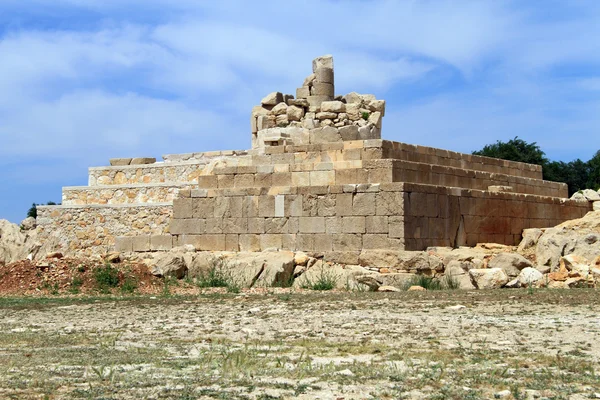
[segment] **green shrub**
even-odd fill
[[[366,112],[363,112],[361,116],[363,120],[368,120],[369,118],[369,113],[365,111]]]
[[[134,277],[128,276],[130,277],[126,277],[121,286],[121,289],[122,293],[131,294],[133,294],[137,288],[137,281]]]
[[[119,283],[119,270],[108,263],[101,267],[96,269],[94,275],[96,283],[99,289],[104,292],[108,291],[112,288],[118,287]]]

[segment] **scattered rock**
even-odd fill
[[[525,267],[520,273],[517,278],[518,283],[522,287],[527,287],[531,285],[536,285],[543,280],[543,274],[536,269],[532,267]]]
[[[499,268],[503,270],[507,274],[509,278],[517,277],[523,268],[533,267],[532,263],[519,254],[511,253],[500,253],[493,258],[488,264],[489,268]]]
[[[393,286],[389,286],[385,285],[387,286],[381,286],[377,288],[377,291],[380,292],[401,292],[401,289],[397,288]]]
[[[156,276],[169,277],[174,277],[178,279],[184,278],[188,270],[184,257],[180,254],[166,253],[158,258],[155,262],[151,269],[151,273]]]
[[[417,286],[415,285],[408,288],[408,291],[426,291],[427,289],[421,286]]]
[[[36,228],[36,219],[33,217],[28,217],[22,221],[20,225],[21,229],[22,229],[26,231],[32,230]]]
[[[294,256],[294,262],[295,264],[300,266],[304,266],[308,263],[309,259],[309,256],[305,253],[300,251],[301,252],[296,252]]]
[[[543,233],[543,230],[538,228],[532,228],[528,229],[523,229],[523,238],[518,247],[517,251],[522,252],[531,248],[534,248],[537,244],[539,239]]]
[[[132,158],[113,158],[109,160],[111,166],[123,166],[130,165]]]
[[[105,257],[105,261],[112,263],[120,263],[121,261],[121,254],[118,252],[111,252]]]
[[[494,289],[503,287],[509,280],[508,276],[504,270],[500,268],[490,268],[486,269],[473,269],[469,271],[470,276],[473,284],[477,289]]]

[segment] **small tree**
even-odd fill
[[[30,217],[37,218],[37,206],[42,204],[39,204],[33,203],[31,207],[29,209],[27,213],[27,217]],[[45,204],[48,205],[56,205],[58,204],[52,201],[49,201]]]
[[[484,146],[483,150],[475,151],[472,154],[489,157],[521,162],[540,165],[545,165],[548,161],[545,154],[535,142],[531,143],[528,143],[516,137],[506,142],[498,141],[494,144]]]
[[[27,213],[27,217],[30,217],[37,218],[37,206],[34,202],[31,207],[29,209]]]

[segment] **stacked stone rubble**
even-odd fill
[[[382,119],[385,113],[385,101],[376,99],[374,95],[363,95],[353,92],[343,96],[335,96],[333,60],[332,56],[324,56],[313,60],[313,73],[304,80],[303,86],[296,90],[296,97],[278,92],[271,93],[261,100],[261,105],[253,107],[251,116],[252,148],[262,148],[266,146],[287,144],[302,145],[350,140],[380,139]]]

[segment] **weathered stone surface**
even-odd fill
[[[358,140],[359,136],[359,130],[357,126],[353,125],[348,125],[350,126],[345,126],[338,128],[343,141]]]
[[[272,92],[266,96],[261,100],[261,104],[263,105],[274,106],[284,101],[282,92]]]
[[[517,278],[518,283],[522,287],[527,287],[531,285],[535,286],[539,284],[544,278],[543,274],[536,269],[531,267],[525,267],[520,273]]]
[[[332,84],[326,83],[321,83],[315,82],[311,88],[310,91],[312,96],[323,96],[327,97],[328,101],[334,97],[334,87]]]
[[[150,157],[139,157],[137,158],[132,158],[130,164],[131,165],[140,165],[153,164],[156,162],[156,158]]]
[[[328,112],[320,112],[316,114],[316,118],[320,120],[331,119],[338,117],[336,113]]]
[[[340,101],[325,101],[321,103],[321,112],[340,113],[345,112],[345,104]]]
[[[546,229],[540,238],[536,247],[536,257],[538,268],[542,266],[548,266],[553,271],[558,269],[561,256],[572,254],[583,257],[590,262],[600,255],[600,233],[600,212],[589,212],[583,218],[567,221],[553,228]]]
[[[536,228],[532,228],[528,229],[523,229],[523,238],[518,247],[518,252],[522,252],[528,249],[533,248],[537,245],[539,239],[543,233],[542,229]]]
[[[132,158],[111,158],[109,161],[111,166],[121,166],[130,165]]]
[[[473,285],[478,289],[495,289],[503,287],[509,280],[507,274],[500,268],[489,268],[485,269],[471,269],[469,272]]]
[[[320,67],[316,69],[315,74],[316,78],[315,79],[316,82],[334,84],[334,70],[331,68],[324,67]]]
[[[308,88],[312,85],[316,78],[316,74],[314,73],[313,73],[304,79],[303,84],[302,86]]]
[[[293,106],[293,105],[288,107],[286,111],[287,113],[287,117],[289,121],[300,121],[303,117],[305,113],[304,114],[304,109],[301,107]]]
[[[581,256],[571,254],[560,258],[560,267],[561,271],[566,269],[571,277],[576,275],[585,278],[587,278],[590,272],[589,260]]]
[[[35,248],[35,231],[31,231],[31,234],[26,232],[22,232],[17,224],[13,224],[6,220],[0,220],[0,262],[9,263],[26,258]]]
[[[600,195],[597,191],[590,189],[586,189],[582,190],[582,192],[583,196],[589,201],[596,201],[600,200]]]
[[[311,144],[318,144],[334,142],[338,142],[343,141],[338,129],[333,127],[323,127],[321,128],[317,128],[310,131],[310,140]]]
[[[503,270],[510,278],[514,278],[518,276],[523,269],[529,267],[533,267],[532,263],[519,254],[509,253],[500,253],[493,258],[488,264],[489,268],[499,268]]]
[[[475,287],[471,281],[468,271],[472,268],[472,264],[468,261],[462,261],[453,260],[448,263],[445,268],[444,274],[450,277],[459,283],[459,289],[463,289],[470,290],[475,289]]]
[[[362,103],[362,99],[361,95],[355,92],[352,92],[342,97],[347,103],[355,103],[359,104]]]
[[[310,89],[311,88],[307,87],[296,88],[296,97],[298,100],[302,100],[306,99],[311,95],[310,93]]]
[[[184,278],[188,270],[186,263],[182,254],[174,253],[166,253],[158,257],[150,268],[152,274],[156,276],[169,277],[180,279]]]
[[[25,231],[29,231],[35,229],[36,225],[36,219],[33,217],[28,217],[21,221],[20,228]]]
[[[287,114],[287,109],[288,107],[286,103],[285,102],[281,102],[274,106],[271,112],[272,112],[272,114],[277,116],[279,115],[283,115]]]
[[[315,58],[313,61],[312,64],[313,73],[314,73],[320,68],[328,68],[333,70],[334,69],[333,60],[333,56],[331,55],[326,55]]]

